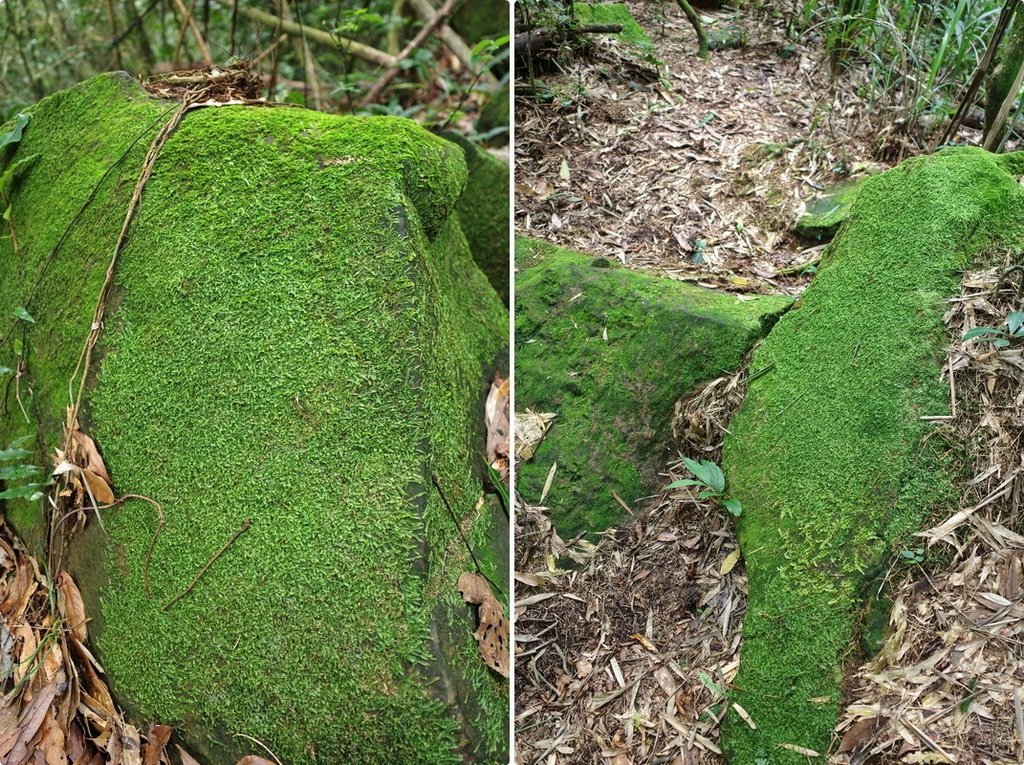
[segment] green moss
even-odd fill
[[[816,241],[825,241],[833,238],[842,224],[848,217],[859,192],[866,178],[860,178],[840,184],[815,198],[807,205],[806,212],[795,224],[795,232],[803,237]]]
[[[461,524],[487,527],[477,507],[480,406],[488,372],[507,341],[507,314],[473,261],[453,210],[467,178],[461,151],[404,119],[336,117],[302,110],[225,107],[192,112],[166,145],[147,186],[132,238],[123,253],[86,415],[119,492],[143,494],[162,502],[168,520],[149,566],[152,600],[143,592],[143,561],[156,524],[152,508],[136,500],[104,516],[108,536],[84,536],[77,557],[106,567],[109,580],[85,593],[103,609],[93,634],[119,700],[144,718],[184,724],[187,743],[211,761],[231,762],[249,745],[236,731],[261,739],[287,762],[452,763],[506,761],[507,683],[488,672],[475,651],[473,612],[459,599],[454,582],[472,563],[430,477],[435,474]],[[35,258],[23,266],[5,240],[0,248],[2,315],[24,300],[15,284],[40,272],[49,244],[126,141],[168,108],[112,78],[98,78],[40,105],[20,150],[55,154],[29,171],[13,210],[23,248]],[[44,275],[34,308],[29,370],[42,443],[55,444],[70,376],[148,138],[89,208],[89,228],[79,226]],[[253,524],[177,605],[161,611],[248,518]],[[454,700],[445,690],[458,685],[470,690]],[[84,582],[101,581],[94,570],[79,572]],[[442,623],[452,636],[441,645]]]
[[[802,763],[805,757],[778,746],[787,743],[826,752],[841,702],[843,662],[857,658],[855,645],[871,582],[901,540],[906,544],[930,508],[955,501],[953,465],[943,458],[935,427],[919,417],[946,414],[950,393],[940,378],[947,340],[943,322],[944,300],[958,291],[958,272],[990,244],[1020,244],[1024,230],[1024,196],[1017,181],[1023,159],[1018,155],[998,157],[976,149],[961,149],[912,160],[866,182],[815,281],[808,287],[800,307],[785,315],[754,355],[751,373],[766,372],[751,384],[746,400],[734,418],[725,444],[724,465],[730,492],[744,503],[739,530],[750,582],[739,677],[733,697],[758,724],[756,733],[731,712],[723,731],[723,744],[731,763]]]
[[[530,502],[538,499],[552,464],[559,464],[546,504],[551,507],[553,520],[563,536],[585,531],[594,534],[619,522],[625,516],[612,491],[629,504],[651,491],[670,453],[670,422],[675,401],[700,383],[737,368],[752,345],[791,302],[785,297],[743,299],[620,268],[608,268],[609,263],[521,238],[517,242],[517,263],[523,268],[516,279],[516,364],[517,408],[558,413],[557,419],[532,460],[519,466],[518,487]]]
[[[622,24],[622,31],[616,35],[617,39],[641,49],[646,53],[654,53],[656,48],[642,27],[638,24],[625,4],[612,2],[600,3],[587,3],[575,2],[573,6],[573,11],[578,21],[582,24]]]
[[[457,205],[460,222],[474,258],[506,305],[509,301],[509,203],[511,198],[509,184],[509,168],[507,164],[458,134],[446,133],[442,136],[460,145],[464,151],[469,175],[467,185]]]

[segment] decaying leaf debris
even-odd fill
[[[478,605],[478,627],[474,634],[482,657],[489,668],[506,678],[510,677],[509,656],[509,627],[501,604],[494,596],[486,579],[477,573],[465,572],[459,576],[458,587],[466,603]]]

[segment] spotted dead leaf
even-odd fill
[[[478,627],[474,634],[480,653],[489,668],[506,678],[509,676],[508,624],[501,605],[494,596],[486,579],[478,574],[464,571],[459,577],[458,588],[465,602],[478,605]]]
[[[69,574],[63,572],[55,578],[58,589],[58,610],[63,615],[68,626],[79,641],[83,643],[87,640],[87,619],[83,599],[79,589]]]

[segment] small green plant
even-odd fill
[[[924,560],[924,548],[913,548],[909,549],[903,549],[900,553],[900,560],[907,564],[921,564]]]
[[[26,499],[31,502],[37,501],[43,497],[43,491],[50,481],[40,481],[43,472],[40,468],[24,461],[32,456],[32,452],[24,448],[34,438],[31,434],[12,441],[5,449],[0,450],[0,480],[6,482],[7,488],[0,493],[0,500],[11,499]],[[14,482],[29,481],[21,485],[12,485]]]
[[[697,497],[701,499],[713,498],[731,514],[735,516],[740,516],[742,512],[741,502],[734,498],[725,498],[726,479],[721,469],[715,462],[708,460],[696,461],[683,457],[682,461],[695,478],[675,480],[667,486],[665,490],[693,486],[704,487]]]
[[[963,336],[963,341],[967,342],[975,340],[989,341],[998,348],[1008,347],[1014,341],[1018,341],[1024,337],[1024,312],[1014,312],[1009,314],[1004,322],[998,327],[977,327],[966,332]]]

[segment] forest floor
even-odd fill
[[[628,5],[657,48],[660,70],[610,36],[598,37],[591,51],[538,80],[556,94],[553,104],[516,99],[516,218],[517,232],[665,276],[734,291],[799,294],[812,277],[799,267],[817,252],[791,232],[805,202],[837,182],[887,168],[915,151],[897,133],[876,133],[866,104],[849,80],[832,81],[819,43],[789,41],[782,28],[727,12],[701,12],[710,25],[745,44],[697,58],[695,34],[673,5],[635,0]],[[682,491],[655,494],[624,526],[604,532],[597,543],[560,539],[536,497],[524,497],[516,515],[516,761],[522,765],[720,763],[719,726],[729,708],[724,693],[739,669],[746,575],[730,519],[719,507]],[[926,534],[920,545],[942,551],[943,564],[926,568],[917,560],[903,561],[888,573],[894,604],[887,643],[875,661],[856,658],[847,666],[846,705],[830,750],[807,761],[836,763],[955,762],[1000,763],[1024,761],[1024,672],[1021,550],[1024,538],[1015,533],[1021,484],[1019,386],[1023,362],[952,342],[949,361],[960,399],[979,403],[950,423],[968,443],[986,443],[973,490]],[[689,398],[685,411],[708,422],[702,456],[718,460],[723,427],[743,396],[743,372],[713,381]],[[992,274],[969,275],[947,318],[952,338],[1014,305],[1012,294],[996,309],[986,300],[994,285]],[[667,465],[665,483],[685,476],[682,466]],[[977,144],[978,134],[965,127],[957,137]]]
[[[552,104],[519,97],[516,102],[516,230],[588,254],[615,258],[628,267],[644,267],[674,278],[699,279],[764,292],[796,292],[807,279],[778,273],[806,261],[808,245],[790,231],[806,200],[842,181],[885,169],[910,151],[909,143],[891,130],[876,132],[871,109],[850,78],[832,80],[820,42],[791,42],[781,27],[731,11],[705,12],[709,32],[735,45],[714,51],[706,62],[696,56],[696,35],[673,4],[633,2],[630,9],[655,44],[661,68],[613,35],[595,35],[593,50],[538,79],[555,94]]]

